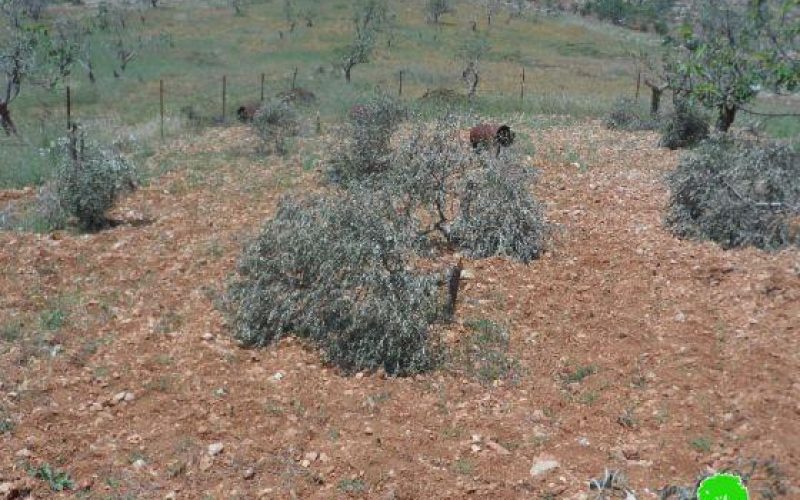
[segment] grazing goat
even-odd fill
[[[241,106],[237,110],[237,116],[240,121],[246,123],[252,121],[255,115],[259,108],[259,104],[246,104]]]
[[[469,139],[472,146],[476,151],[480,148],[487,148],[491,146],[496,147],[496,155],[499,156],[501,147],[507,147],[514,143],[515,134],[508,125],[480,124],[470,129],[469,134]]]

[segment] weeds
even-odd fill
[[[356,478],[354,479],[344,479],[340,480],[337,486],[340,491],[347,493],[361,493],[366,491],[367,487],[366,483],[361,479]]]
[[[464,325],[473,332],[455,348],[451,354],[450,364],[456,371],[460,371],[484,384],[490,384],[500,380],[510,380],[515,383],[520,375],[521,368],[518,361],[508,356],[509,342],[509,334],[506,328],[493,321],[485,319],[467,320]]]
[[[45,463],[38,467],[29,469],[28,472],[32,477],[46,481],[52,490],[57,492],[62,491],[74,489],[74,483],[73,481],[66,472],[55,470],[49,464]]]

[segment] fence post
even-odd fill
[[[163,141],[165,136],[164,131],[164,84],[163,79],[159,80],[160,116],[160,124],[161,140]]]
[[[263,103],[265,98],[265,73],[261,73],[260,101]]]
[[[291,90],[294,91],[296,87],[296,81],[298,72],[298,68],[296,67],[295,66],[292,79]]]
[[[226,121],[226,94],[227,80],[227,76],[223,74],[222,85],[222,123],[224,124]]]
[[[525,68],[526,67],[522,66],[521,78],[520,87],[520,101],[524,100],[524,96],[525,76]]]
[[[638,70],[637,73],[636,93],[635,97],[637,104],[639,101],[641,83],[641,70]]]
[[[69,85],[67,85],[66,90],[66,103],[67,125],[67,129],[70,130],[71,126],[71,89]]]
[[[401,96],[402,96],[403,90],[403,75],[404,71],[400,69],[399,74],[399,86],[398,95]]]

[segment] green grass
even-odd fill
[[[513,383],[517,382],[521,374],[521,367],[518,361],[509,355],[509,332],[505,327],[491,320],[490,319],[467,319],[463,324],[472,331],[452,353],[450,364],[457,371],[477,380],[483,384],[488,385],[500,380],[509,380]]]
[[[366,483],[360,479],[344,479],[338,482],[338,489],[343,492],[348,493],[360,493],[366,491],[367,487]]]
[[[55,470],[49,464],[45,463],[37,467],[29,469],[29,473],[32,477],[46,481],[53,491],[62,491],[74,488],[74,483],[73,481],[66,472]]]
[[[574,371],[567,374],[564,378],[564,383],[577,383],[581,382],[586,378],[591,375],[597,373],[597,366],[595,365],[578,366]]]
[[[690,444],[694,450],[702,453],[706,453],[710,452],[712,447],[712,443],[710,439],[706,437],[702,436],[691,441]]]
[[[452,463],[452,471],[460,475],[472,475],[474,472],[474,466],[471,461],[465,458],[461,458]]]

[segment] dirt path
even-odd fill
[[[0,407],[16,425],[0,437],[0,482],[26,482],[41,496],[48,496],[46,483],[28,478],[22,463],[49,464],[91,488],[90,498],[163,498],[174,491],[177,498],[289,498],[331,498],[361,495],[378,498],[536,497],[550,493],[562,498],[579,498],[589,480],[608,468],[624,469],[634,490],[689,483],[706,468],[734,464],[736,458],[776,458],[786,477],[800,487],[800,336],[800,253],[725,252],[712,245],[675,240],[660,225],[666,194],[660,176],[676,162],[674,154],[650,147],[654,138],[610,133],[595,125],[536,133],[542,175],[536,190],[559,229],[551,251],[528,267],[496,259],[471,263],[458,316],[506,322],[512,331],[511,353],[524,369],[519,381],[490,387],[442,372],[406,379],[386,379],[377,374],[346,378],[320,365],[317,354],[290,340],[270,349],[247,351],[234,346],[215,304],[242,245],[272,211],[282,190],[312,184],[310,174],[296,178],[297,167],[263,168],[233,155],[225,168],[177,169],[127,201],[119,211],[124,217],[153,216],[155,223],[140,227],[123,226],[96,235],[51,237],[0,233],[0,325],[24,319],[20,340],[0,340]],[[241,146],[242,130],[212,131],[205,140],[177,146],[173,156],[226,158],[222,149]],[[41,334],[55,306],[71,311],[63,327]],[[557,468],[533,478],[530,466],[545,457],[559,461]],[[576,154],[592,163],[587,169],[568,164]],[[580,381],[564,381],[581,366],[588,375]],[[207,446],[222,442],[223,451],[212,458]]]

